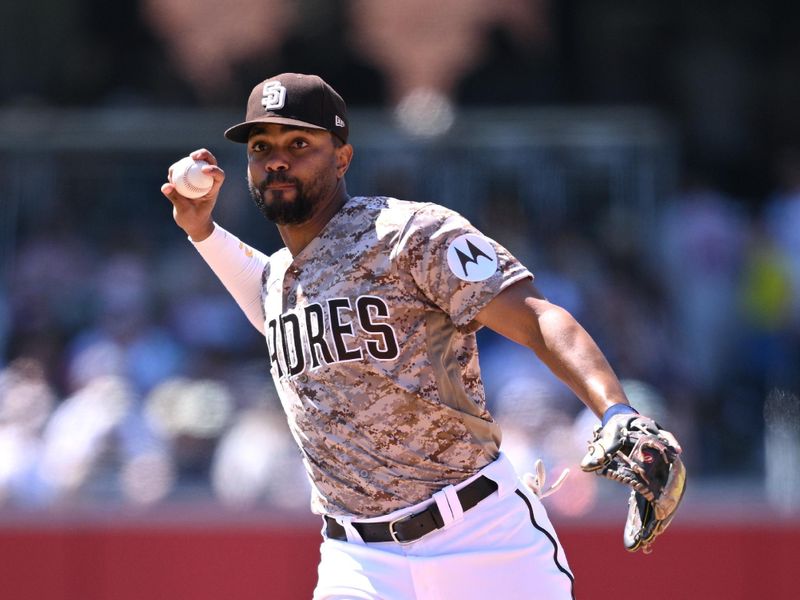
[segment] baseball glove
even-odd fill
[[[673,434],[660,428],[652,419],[633,413],[613,415],[604,426],[596,428],[587,453],[581,461],[581,469],[622,483],[632,488],[623,536],[625,548],[632,552],[641,549],[646,553],[650,553],[652,543],[669,525],[682,499],[685,490],[686,470],[680,458],[681,448]]]

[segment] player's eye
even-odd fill
[[[304,148],[308,146],[309,145],[308,141],[302,138],[295,138],[297,139],[293,140],[291,146],[294,148]]]
[[[250,148],[251,152],[263,152],[267,149],[267,145],[265,143],[261,142],[253,142]]]

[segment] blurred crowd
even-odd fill
[[[261,498],[280,505],[288,492],[293,506],[297,506],[297,488],[307,486],[268,373],[267,360],[258,337],[225,292],[208,278],[203,262],[188,261],[179,247],[164,247],[157,258],[127,248],[107,254],[92,236],[64,230],[55,236],[52,232],[23,241],[11,271],[9,293],[4,299],[11,317],[5,365],[0,374],[0,503],[26,507],[119,500],[146,505],[166,499],[218,499],[244,505]],[[161,228],[171,226],[166,208]]]
[[[109,252],[84,232],[63,228],[21,238],[1,302],[6,345],[0,360],[0,505],[36,507],[110,501],[146,505],[175,500],[204,500],[242,507],[274,505],[292,509],[306,504],[307,483],[270,377],[263,341],[189,245],[179,235],[153,252],[121,244]],[[498,206],[496,197],[474,221],[530,266],[543,293],[572,312],[594,336],[623,381],[633,405],[669,426],[689,449],[687,461],[696,474],[748,473],[756,478],[763,470],[765,400],[777,390],[798,401],[800,350],[800,161],[788,153],[783,164],[785,184],[756,212],[697,180],[661,205],[653,237],[645,247],[619,238],[619,232],[568,227],[544,237],[529,236],[518,206]],[[577,464],[596,418],[525,349],[484,330],[478,333],[487,399],[505,430],[503,448],[524,471],[540,456],[553,472]],[[575,473],[571,492],[553,501],[555,510],[578,516],[589,510],[598,495],[593,479]],[[173,227],[166,208],[153,229]]]
[[[616,173],[570,187],[570,177],[548,181],[596,211],[586,219],[544,219],[513,194],[483,195],[467,216],[527,263],[543,293],[575,314],[607,354],[635,406],[661,420],[686,444],[688,465],[696,475],[766,475],[780,495],[785,484],[800,507],[800,482],[785,475],[800,472],[800,136],[797,33],[800,11],[792,3],[739,1],[668,4],[653,2],[418,0],[240,0],[233,9],[220,2],[179,0],[34,0],[2,5],[3,22],[14,24],[0,40],[0,117],[19,134],[18,110],[53,107],[99,110],[125,108],[181,113],[188,108],[240,110],[254,82],[283,71],[316,72],[329,79],[353,107],[416,109],[426,117],[411,134],[446,134],[460,108],[645,106],[666,117],[678,141],[682,182],[659,200],[645,231],[620,228],[602,206],[607,189],[654,176],[652,171]],[[111,501],[146,506],[188,498],[241,506],[306,504],[307,484],[268,372],[265,345],[199,257],[175,231],[165,207],[160,213],[140,200],[158,188],[131,166],[142,154],[125,155],[128,171],[98,149],[92,157],[50,147],[46,130],[21,140],[0,134],[0,167],[6,183],[0,210],[0,506],[41,507]],[[526,351],[485,330],[479,336],[488,402],[506,430],[504,446],[524,471],[540,456],[554,472],[576,464],[596,419]],[[572,493],[552,497],[556,510],[577,516],[589,510],[597,495],[593,479],[572,475]],[[270,225],[228,212],[221,219],[254,246],[271,252],[278,242]],[[509,157],[496,146],[473,148],[485,171],[503,172]],[[479,196],[458,173],[437,171],[431,184]],[[58,159],[80,180],[69,191],[58,189]],[[418,176],[413,161],[397,161],[398,179]],[[530,179],[557,169],[526,164]],[[110,121],[103,137],[112,148],[119,132]],[[225,186],[246,198],[239,174]],[[78,127],[68,132],[77,148],[87,141]],[[113,196],[98,188],[111,177],[118,183]],[[33,153],[40,158],[28,173],[22,168]],[[144,138],[137,147],[160,160]],[[376,192],[403,195],[401,185]]]

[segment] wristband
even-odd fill
[[[629,405],[621,403],[616,403],[607,409],[603,415],[601,421],[602,426],[605,426],[612,417],[618,414],[622,414],[631,413],[639,414],[638,411]]]

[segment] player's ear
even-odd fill
[[[340,179],[344,176],[350,165],[353,155],[353,146],[345,143],[335,148],[336,158],[337,177]]]

